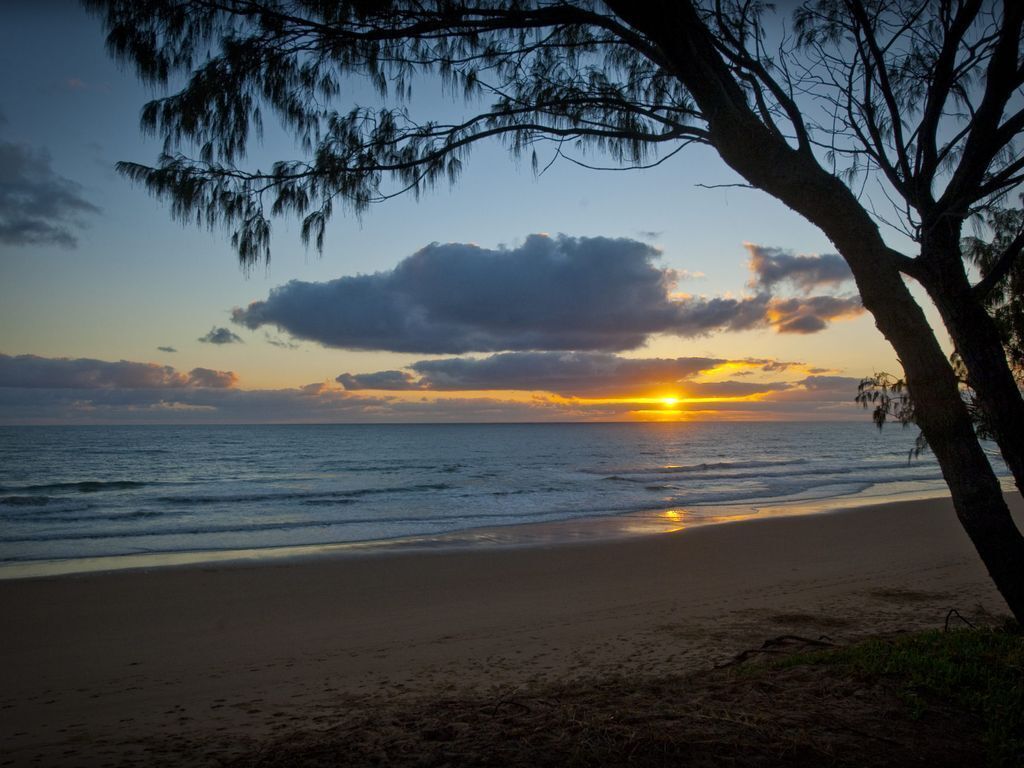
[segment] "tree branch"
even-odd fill
[[[1015,262],[1024,252],[1024,228],[1022,228],[996,261],[987,275],[973,287],[972,291],[977,300],[984,301],[995,287],[1009,274]]]
[[[971,204],[977,200],[978,189],[992,162],[1005,145],[997,143],[998,127],[1007,103],[1016,91],[1022,27],[1024,23],[1024,3],[1008,0],[1003,7],[1003,21],[998,41],[988,64],[984,94],[972,122],[974,126],[967,138],[958,166],[937,205],[939,211],[966,216]]]
[[[930,190],[940,161],[937,151],[938,126],[951,89],[955,80],[954,75],[957,56],[964,36],[976,17],[981,7],[982,0],[965,0],[946,32],[940,51],[932,70],[932,77],[928,86],[924,110],[916,132],[918,136],[916,168],[919,181],[919,194],[932,201]]]
[[[902,126],[903,117],[898,105],[889,79],[887,63],[883,54],[879,47],[871,23],[861,0],[846,0],[846,4],[862,33],[858,38],[862,37],[871,61],[870,70],[877,74],[879,87],[888,110],[899,171],[898,175],[893,168],[890,179],[900,179],[901,183],[897,187],[905,196],[910,192],[909,185],[913,176],[908,161],[907,146],[903,139]]]

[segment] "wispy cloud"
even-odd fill
[[[846,261],[839,254],[799,255],[787,250],[746,243],[745,246],[750,254],[749,266],[753,276],[749,286],[757,290],[773,291],[776,286],[782,283],[789,283],[806,293],[824,285],[837,286],[847,281],[852,281],[853,275]]]
[[[266,342],[271,345],[279,348],[290,349],[295,349],[299,348],[300,344],[282,338],[271,334],[265,331],[264,335]]]
[[[768,311],[769,322],[781,333],[811,334],[824,330],[830,322],[838,319],[854,317],[863,313],[863,305],[858,297],[812,296],[774,300],[770,303]]]
[[[34,149],[24,144],[0,141],[0,242],[19,246],[39,244],[73,248],[78,244],[75,231],[86,226],[88,217],[100,213],[100,208],[85,198],[79,184],[58,174],[53,170],[51,157],[45,150]]]
[[[62,83],[63,88],[69,91],[78,92],[93,92],[106,93],[110,91],[110,84],[105,82],[100,83],[90,82],[78,77],[68,77]]]
[[[176,348],[169,346],[157,346],[157,350],[167,353],[175,353],[177,352]]]

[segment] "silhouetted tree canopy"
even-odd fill
[[[155,167],[122,162],[120,170],[172,202],[175,216],[212,226],[226,223],[243,262],[269,258],[270,217],[287,214],[303,217],[302,235],[322,249],[325,223],[338,206],[357,212],[401,192],[419,193],[440,181],[456,181],[473,144],[488,137],[503,140],[514,153],[528,153],[535,168],[552,157],[601,153],[619,167],[663,161],[689,143],[712,143],[705,115],[677,73],[678,62],[631,24],[631,12],[616,13],[616,2],[374,2],[85,0],[107,20],[109,49],[149,83],[175,91],[144,106],[142,130],[164,139],[164,153]],[[997,200],[1021,180],[1024,164],[1010,141],[1021,129],[1024,111],[1004,117],[1004,107],[1020,84],[984,78],[1007,44],[994,2],[856,2],[816,0],[796,11],[791,31],[765,26],[766,3],[732,0],[698,5],[693,12],[712,34],[712,43],[763,126],[801,153],[814,156],[859,191],[893,201],[878,216],[916,237],[932,210],[952,209],[965,216]],[[259,169],[245,167],[246,149],[269,113],[297,138],[306,156]],[[415,82],[437,76],[451,92],[463,95],[469,108],[466,118],[445,123],[414,115],[408,105]],[[372,83],[384,107],[351,104],[352,80]],[[863,189],[873,172],[881,173],[884,188]]]

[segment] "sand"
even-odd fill
[[[784,632],[843,641],[881,632],[941,626],[951,608],[976,621],[1007,613],[946,500],[893,503],[831,513],[739,522],[619,540],[509,548],[416,551],[308,558],[255,564],[217,564],[0,581],[0,615],[4,616],[0,654],[0,765],[209,764],[254,748],[281,734],[329,723],[340,704],[458,691],[516,690],[530,683],[614,674],[655,676],[709,668]],[[1021,521],[1020,497],[1009,499]]]

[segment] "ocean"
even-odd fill
[[[0,575],[22,572],[9,566],[55,561],[67,563],[95,558],[191,553],[193,561],[240,551],[279,551],[284,548],[404,541],[514,542],[517,525],[595,519],[662,523],[669,529],[787,510],[812,510],[876,501],[937,496],[946,492],[936,462],[929,453],[908,461],[916,431],[893,426],[880,431],[865,423],[768,423],[152,426],[0,427]],[[1007,472],[990,445],[994,465],[1004,478]],[[507,531],[511,536],[473,535],[478,531]]]

